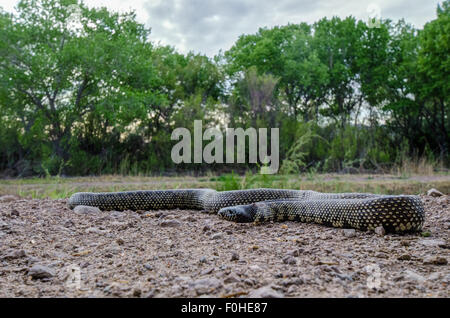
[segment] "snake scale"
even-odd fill
[[[422,228],[425,216],[423,204],[418,196],[411,196],[401,195],[395,196],[364,193],[322,193],[306,190],[265,189],[240,190],[219,192],[209,189],[160,190],[96,193],[83,192],[72,195],[68,203],[69,207],[73,208],[78,205],[94,206],[104,210],[133,210],[188,209],[205,210],[212,213],[216,213],[224,219],[237,222],[255,222],[259,223],[286,220],[315,223],[340,228],[352,228],[362,230],[372,230],[382,225],[386,232],[397,233],[404,233],[418,231]]]

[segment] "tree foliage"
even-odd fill
[[[204,127],[280,127],[280,158],[285,160],[285,169],[296,172],[312,167],[329,171],[348,169],[380,170],[399,163],[405,153],[449,164],[449,69],[450,17],[448,0],[438,6],[436,19],[427,23],[421,31],[402,20],[395,22],[386,19],[376,29],[354,18],[324,18],[311,25],[304,23],[259,29],[255,34],[242,35],[230,49],[215,58],[193,53],[181,54],[174,47],[155,45],[149,29],[136,21],[135,12],[115,13],[103,8],[89,8],[77,0],[21,0],[14,15],[0,10],[0,170],[6,175],[132,173],[156,173],[176,167],[170,160],[171,132],[178,127],[193,129],[194,119],[202,119]],[[208,166],[192,165],[188,169],[208,169]]]

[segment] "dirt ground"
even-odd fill
[[[67,208],[65,200],[31,200],[4,195],[0,200],[0,297],[410,297],[449,297],[450,268],[449,263],[450,196],[422,197],[426,208],[426,221],[422,233],[407,236],[389,235],[329,228],[318,225],[289,222],[260,225],[231,223],[200,211],[147,211],[103,212],[87,209],[75,212]]]

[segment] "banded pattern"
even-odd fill
[[[372,230],[381,225],[388,232],[401,233],[419,231],[422,227],[424,220],[424,213],[423,204],[418,196],[388,196],[365,193],[321,193],[313,191],[270,189],[257,189],[217,192],[211,189],[187,189],[185,190],[158,190],[100,193],[76,193],[69,200],[68,207],[73,208],[78,205],[95,206],[103,210],[139,210],[178,209],[198,209],[220,214],[222,218],[237,222],[258,222],[283,221],[287,220],[305,222],[311,222],[333,227],[346,228],[353,228],[361,230]]]

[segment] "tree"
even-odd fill
[[[134,13],[118,14],[109,12],[105,9],[88,9],[84,4],[74,0],[21,0],[17,6],[18,16],[2,14],[2,31],[0,35],[0,69],[1,95],[0,106],[3,112],[9,113],[10,120],[14,117],[20,120],[23,132],[19,137],[24,147],[35,149],[36,155],[48,153],[60,167],[66,165],[70,159],[70,145],[77,130],[82,132],[85,120],[98,119],[94,124],[105,132],[110,123],[125,111],[120,102],[136,96],[129,94],[129,88],[140,84],[153,74],[150,63],[144,61],[142,56],[151,52],[152,47],[148,40],[149,30],[136,22]]]
[[[420,48],[418,55],[418,67],[421,77],[420,95],[424,101],[423,109],[424,117],[435,142],[438,146],[441,160],[449,153],[450,139],[450,79],[449,81],[450,69],[450,2],[447,0],[442,3],[442,6],[438,6],[436,19],[427,23],[419,34]]]
[[[290,24],[286,26],[269,29],[260,29],[257,34],[241,36],[234,46],[224,54],[228,64],[228,72],[234,80],[251,67],[255,67],[260,75],[265,74],[270,74],[279,79],[275,91],[275,96],[288,104],[288,112],[296,117],[301,115],[307,120],[312,119],[324,97],[325,92],[324,88],[328,80],[326,72],[326,66],[321,63],[316,52],[311,46],[312,41],[311,28],[305,23],[299,24]]]
[[[337,17],[330,19],[324,18],[314,24],[314,46],[318,53],[319,58],[327,67],[329,80],[326,88],[327,92],[327,96],[324,101],[326,105],[322,110],[322,114],[333,119],[343,127],[349,120],[353,111],[362,103],[363,99],[359,89],[357,65],[358,43],[361,38],[363,30],[353,17],[349,17],[343,20]]]

